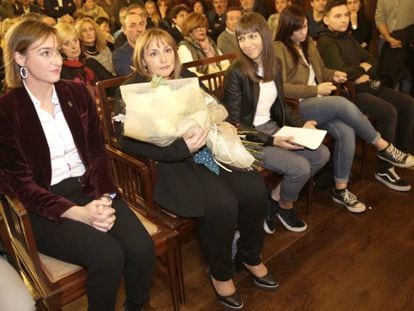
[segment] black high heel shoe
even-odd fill
[[[235,262],[235,267],[237,272],[240,273],[244,270],[247,271],[253,280],[254,285],[260,288],[268,290],[275,290],[279,285],[278,281],[274,279],[274,277],[268,272],[265,276],[261,277],[259,277],[253,274],[237,256],[236,255]]]
[[[214,285],[213,280],[211,275],[208,276],[211,285],[219,302],[226,307],[234,310],[238,310],[242,309],[244,305],[241,297],[237,290],[232,295],[224,296],[220,295],[217,291]]]

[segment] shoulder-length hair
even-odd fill
[[[73,38],[77,38],[79,40],[80,46],[80,51],[79,60],[83,60],[85,57],[83,45],[81,44],[81,40],[80,35],[77,29],[72,24],[64,23],[58,23],[55,27],[57,31],[57,37],[60,45],[62,46],[64,43]],[[63,51],[61,51],[62,56],[66,59],[66,55],[63,54]]]
[[[237,45],[237,50],[238,58],[240,62],[242,71],[246,73],[251,80],[258,82],[262,80],[265,82],[274,80],[277,71],[276,64],[276,57],[274,52],[271,31],[264,17],[257,13],[253,12],[249,12],[242,15],[235,32],[237,43],[240,36],[255,32],[259,33],[262,40],[262,51],[261,55],[263,67],[263,77],[258,77],[257,73],[258,65],[254,61],[244,54],[240,47],[239,42]]]
[[[171,78],[175,79],[179,78],[181,71],[181,65],[180,60],[178,55],[176,43],[172,36],[166,31],[162,29],[158,28],[152,28],[146,30],[139,36],[135,45],[133,56],[133,65],[137,73],[151,80],[153,74],[149,72],[144,64],[144,52],[149,48],[149,44],[155,41],[159,45],[160,41],[170,46],[173,49],[175,58],[174,69],[171,74]]]
[[[5,80],[8,88],[16,88],[22,86],[22,81],[19,73],[20,71],[20,67],[15,60],[15,53],[18,52],[23,55],[25,55],[30,47],[37,41],[42,40],[40,44],[46,40],[51,36],[56,36],[56,30],[52,27],[40,21],[34,20],[26,20],[12,26],[8,31],[5,38],[4,52]]]
[[[298,64],[300,56],[298,50],[294,47],[295,43],[292,41],[291,37],[295,31],[300,30],[304,25],[306,18],[305,14],[299,6],[292,5],[284,9],[280,14],[279,22],[277,30],[275,37],[275,41],[280,41],[284,43],[293,58],[294,62]],[[305,41],[299,43],[301,47],[306,59],[308,58],[309,32],[306,37]]]
[[[182,33],[187,36],[188,35],[196,28],[202,27],[206,27],[208,29],[208,18],[198,13],[192,12],[187,16],[184,24],[182,28]]]
[[[107,43],[104,35],[96,22],[91,18],[87,16],[81,18],[76,22],[75,27],[81,36],[82,31],[82,27],[85,23],[89,23],[93,26],[95,33],[96,40],[95,42],[95,46],[97,50],[99,52],[103,50],[107,47]],[[81,37],[81,43],[82,41],[82,35]]]

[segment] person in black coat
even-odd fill
[[[184,37],[182,33],[182,28],[184,23],[187,16],[190,12],[190,10],[187,5],[183,4],[181,4],[174,6],[171,10],[169,15],[173,25],[173,27],[168,31],[170,34],[174,39],[177,45],[184,39]]]
[[[74,1],[75,0],[60,0],[62,1],[54,0],[46,0],[48,1],[44,1],[44,6],[45,14],[54,18],[57,19],[62,16],[68,14],[68,15],[72,15],[76,10],[76,5]]]
[[[180,216],[198,219],[198,232],[209,269],[210,280],[220,302],[230,308],[239,309],[243,306],[243,302],[233,283],[233,264],[231,256],[231,246],[236,227],[240,232],[240,238],[238,242],[238,252],[235,260],[237,269],[247,269],[258,287],[274,290],[278,285],[262,262],[260,253],[263,245],[263,234],[262,225],[267,206],[266,193],[262,178],[254,171],[234,169],[230,172],[220,168],[215,162],[203,161],[200,156],[212,160],[210,151],[205,145],[207,132],[199,127],[165,147],[161,147],[126,137],[121,137],[121,148],[130,155],[147,157],[156,161],[157,179],[154,195],[154,200],[165,209]],[[137,40],[133,62],[136,72],[124,84],[149,82],[154,75],[168,79],[195,77],[191,72],[181,68],[174,39],[166,31],[154,28],[144,31]],[[124,111],[124,103],[118,93],[116,113]]]

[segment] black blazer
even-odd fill
[[[156,172],[157,178],[154,193],[154,200],[164,208],[172,212],[177,215],[185,217],[202,217],[204,214],[204,199],[207,194],[205,192],[205,187],[201,181],[200,170],[207,169],[194,163],[193,159],[193,155],[189,150],[185,142],[182,138],[178,139],[168,146],[164,147],[159,147],[152,144],[121,136],[119,138],[120,144],[120,148],[125,152],[132,156],[142,156],[147,157],[156,161]],[[132,77],[125,81],[123,85],[127,84],[148,82],[147,78],[135,73]],[[115,111],[120,111],[123,103],[121,97],[120,92],[118,91]],[[192,77],[196,77],[195,74],[183,68],[180,76],[184,78]]]
[[[243,130],[255,131],[253,126],[253,122],[255,115],[260,91],[260,87],[258,83],[251,80],[248,75],[243,72],[240,61],[236,60],[227,70],[224,82],[224,96],[223,101],[229,113],[228,121],[232,123]],[[272,120],[276,121],[279,126],[287,125],[301,127],[304,125],[305,121],[294,111],[288,106],[283,103],[284,96],[283,94],[281,70],[278,70],[274,80],[277,90],[277,97],[271,108],[270,113]],[[268,145],[273,145],[273,138],[265,133],[257,133],[258,140]],[[276,67],[281,68],[281,63],[278,58]]]
[[[168,31],[172,37],[173,37],[176,42],[177,46],[184,38],[184,36],[183,35],[178,28],[174,26],[170,29]]]
[[[72,0],[63,0],[63,4],[61,8],[58,5],[58,1],[56,0],[46,0],[48,1],[44,1],[44,6],[45,14],[52,17],[56,19],[66,14],[71,15],[76,11],[76,6],[74,1]]]

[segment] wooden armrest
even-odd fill
[[[143,172],[148,170],[147,164],[135,157],[133,157],[114,147],[109,145],[106,145],[107,150],[110,156],[114,157],[122,162],[127,164],[132,167],[138,170]]]
[[[27,215],[27,211],[25,207],[23,205],[17,198],[9,196],[6,197],[6,198],[9,202],[10,206],[13,210],[15,214],[16,214],[20,217]]]

